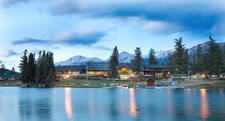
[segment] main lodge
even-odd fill
[[[87,65],[82,65],[64,66],[57,66],[55,67],[56,75],[59,77],[67,78],[69,77],[73,77],[81,75],[102,75],[107,76],[109,73],[109,68],[108,70],[109,64],[108,62],[89,62],[85,64]],[[142,64],[140,67],[140,74],[148,76],[153,75],[153,73],[157,76],[162,76],[162,72],[163,70],[166,74],[170,73],[166,70],[167,65],[146,65]],[[131,63],[120,63],[119,66],[118,71],[121,78],[122,79],[126,79],[135,76],[134,72],[132,72],[132,67]]]

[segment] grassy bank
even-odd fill
[[[0,86],[20,86],[21,82],[22,81],[0,81]]]
[[[109,87],[109,86],[112,87],[116,87],[116,85],[127,84],[131,86],[134,86],[139,85],[141,87],[145,87],[147,83],[145,82],[132,82],[128,80],[117,80],[114,82],[111,80],[88,80],[88,81],[84,79],[70,79],[66,80],[60,80],[60,83],[56,85],[59,87],[66,87],[83,88],[94,88]],[[110,84],[112,85],[113,83],[113,86],[110,86]]]
[[[199,88],[225,88],[225,81],[223,82],[217,82],[209,84],[201,84],[192,86],[190,87]]]

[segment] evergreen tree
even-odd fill
[[[189,62],[189,58],[188,51],[186,48],[184,53],[183,60],[183,70],[182,68],[181,73],[187,73],[189,69],[188,70]]]
[[[45,59],[46,61],[45,56],[46,56],[45,53],[45,49],[42,54],[41,60],[41,64],[40,62],[42,68],[40,68],[41,71],[43,75],[42,76],[40,84],[41,82],[42,84],[45,83],[46,75],[45,73],[44,75],[45,70],[44,72],[45,66]]]
[[[200,62],[202,50],[202,47],[199,45],[197,45],[196,54],[195,53],[196,57],[196,66],[197,66],[196,70],[200,70]]]
[[[49,52],[48,57],[49,57],[48,60],[49,66],[49,70],[46,81],[45,82],[46,85],[49,86],[53,83],[54,79],[53,81],[55,74],[55,69],[53,57],[53,53]]]
[[[200,69],[204,72],[205,75],[208,75],[209,63],[210,65],[208,58],[207,48],[206,45],[203,53],[201,53],[199,65],[200,65]]]
[[[110,58],[109,63],[109,67],[108,68],[110,72],[110,76],[113,78],[113,82],[115,82],[115,78],[121,78],[119,76],[118,69],[119,65],[118,56],[119,54],[118,53],[117,46],[115,46],[115,49],[114,47],[113,52]]]
[[[40,50],[39,54],[38,61],[37,59],[36,65],[35,76],[35,80],[37,86],[39,84],[42,83],[43,75],[43,68],[42,59],[42,55],[41,57],[42,52]]]
[[[15,70],[13,66],[12,69],[10,72],[10,74],[11,76],[15,74]]]
[[[43,63],[44,67],[43,72],[43,79],[46,85],[46,81],[50,70],[50,65],[51,67],[50,63],[51,65],[50,54],[48,51],[47,53],[43,58]]]
[[[221,61],[222,61],[221,68],[221,73],[225,73],[225,45],[224,45],[221,51],[222,52],[222,56]]]
[[[161,65],[165,65],[164,61],[162,61]]]
[[[132,66],[132,71],[135,72],[136,72],[137,76],[140,72],[141,70],[140,66],[141,68],[141,64],[143,64],[143,60],[141,55],[142,55],[140,48],[141,47],[136,47],[134,58],[134,59],[131,60]]]
[[[24,54],[21,58],[22,60],[20,62],[19,66],[21,74],[21,75],[20,79],[22,83],[27,83],[28,79],[28,75],[27,62],[28,61],[27,56],[27,49],[26,51],[25,49]]]
[[[191,64],[191,68],[192,72],[196,71],[197,70],[197,66],[196,62],[197,64],[196,59],[196,51],[194,50],[192,55]]]
[[[158,61],[156,57],[155,56],[155,51],[152,47],[149,52],[149,54],[148,65],[158,65]]]
[[[167,75],[164,70],[163,68],[162,71],[162,77],[166,78],[166,74]]]
[[[221,59],[222,55],[221,50],[219,46],[214,39],[213,40],[211,36],[209,36],[210,42],[206,45],[208,45],[208,56],[210,64],[209,65],[209,74],[210,74],[216,73],[218,76],[219,72],[219,69],[222,62],[221,63]]]
[[[176,65],[174,65],[176,68],[178,76],[178,83],[180,83],[180,75],[179,77],[180,72],[184,71],[182,70],[183,68],[183,63],[184,65],[183,61],[184,62],[183,58],[184,52],[185,49],[183,44],[182,43],[182,38],[180,37],[179,39],[175,39],[175,41],[176,45],[174,46],[176,50],[174,54],[174,61],[175,59],[174,64]]]
[[[5,68],[4,64],[2,64],[0,74],[4,74],[5,72]]]
[[[175,73],[175,68],[176,70],[175,63],[174,53],[170,53],[169,52],[168,57],[167,69],[170,73],[171,74]]]
[[[35,54],[30,53],[28,57],[28,62],[27,66],[28,72],[27,73],[28,79],[27,83],[32,83],[30,84],[35,83],[35,66],[36,68],[35,59]]]

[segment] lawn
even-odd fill
[[[22,81],[0,81],[0,85],[3,86],[20,86],[21,82]]]
[[[225,88],[225,81],[223,82],[217,82],[209,84],[201,84],[193,86],[191,87],[195,87],[206,88]]]
[[[88,81],[85,79],[69,79],[67,80],[60,80],[60,84],[57,86],[64,87],[76,87],[83,88],[88,87],[86,88],[90,87],[94,88],[97,87],[95,88],[103,87],[107,87],[111,84],[114,83],[114,86],[111,87],[116,87],[116,85],[127,84],[131,86],[138,85],[143,85],[140,87],[144,86],[145,87],[147,83],[145,82],[132,82],[129,80],[117,80],[114,82],[111,80],[88,80]]]

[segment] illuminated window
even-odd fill
[[[170,74],[170,72],[167,73]]]
[[[194,78],[196,78],[194,74],[193,77]]]
[[[146,70],[149,70],[149,68],[146,68]]]
[[[162,75],[162,73],[159,74]]]

